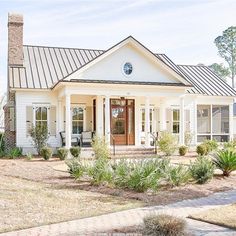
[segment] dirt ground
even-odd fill
[[[56,188],[77,189],[105,194],[122,197],[129,199],[139,200],[143,202],[147,205],[163,205],[179,201],[186,199],[190,199],[207,196],[215,192],[227,191],[236,188],[236,174],[233,175],[228,178],[224,178],[220,175],[214,177],[214,179],[204,185],[190,184],[183,186],[170,189],[160,189],[156,194],[148,193],[139,193],[129,190],[115,189],[105,186],[92,186],[87,182],[79,182],[70,177],[68,173],[54,170],[53,167],[64,163],[56,158],[49,161],[45,161],[40,159],[36,159],[29,161],[22,159],[17,160],[0,160],[0,175],[10,176],[42,183],[51,184]]]
[[[144,205],[142,202],[134,200],[99,193],[80,190],[76,185],[72,178],[66,173],[55,171],[52,167],[58,161],[45,161],[35,160],[31,161],[21,160],[0,160],[0,214],[1,218],[0,225],[0,233],[3,232],[26,228],[64,221],[87,217],[139,207]]]

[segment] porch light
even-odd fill
[[[125,97],[121,97],[120,100],[121,98],[121,106],[125,106],[126,105],[126,101]]]

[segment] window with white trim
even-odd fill
[[[72,110],[72,134],[80,134],[84,131],[85,127],[85,108],[81,107],[73,107]]]
[[[36,107],[35,108],[35,123],[34,121],[35,126],[39,126],[37,125],[43,126],[43,125],[47,126],[48,124],[48,107],[46,106],[38,106]]]
[[[180,113],[179,109],[173,109],[172,112],[172,132],[175,134],[179,134],[180,126]]]
[[[229,140],[229,106],[227,105],[198,105],[197,108],[197,138],[198,142],[202,142],[205,139],[215,139],[220,142],[225,142]]]

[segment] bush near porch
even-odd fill
[[[219,162],[219,153],[229,156],[228,150],[224,150],[217,154],[213,161],[212,158],[204,156],[205,153],[194,162],[191,163],[190,166],[176,165],[171,164],[170,159],[166,157],[162,158],[157,158],[146,160],[136,161],[122,160],[114,162],[110,161],[108,155],[103,154],[108,152],[106,142],[102,139],[97,138],[95,147],[97,150],[96,160],[84,166],[79,159],[75,160],[67,161],[71,175],[78,180],[85,178],[90,181],[92,185],[105,185],[113,187],[134,190],[138,192],[150,191],[154,192],[163,187],[173,187],[191,183],[204,184],[213,178],[214,174],[214,169],[217,167],[225,173],[224,167],[230,169],[229,173],[235,169],[235,164],[230,157],[222,159],[223,164],[217,166],[217,159]],[[214,141],[206,141],[201,145],[207,149],[208,153],[214,151],[218,148],[218,144]],[[169,142],[175,140],[169,135],[163,134],[163,141],[165,148]],[[236,151],[231,151],[235,156],[235,162],[236,160]]]

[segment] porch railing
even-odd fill
[[[113,156],[115,156],[116,152],[115,139],[113,135],[111,134],[110,134],[112,141],[113,152]]]

